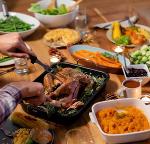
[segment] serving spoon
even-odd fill
[[[10,16],[8,10],[7,4],[5,0],[0,0],[0,2],[1,4],[4,17],[8,18]]]
[[[76,6],[80,4],[83,0],[79,0],[77,1],[72,5],[67,8],[69,13],[70,12],[76,7]]]

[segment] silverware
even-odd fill
[[[134,26],[134,24],[130,19],[129,17],[126,17],[130,26]]]
[[[124,53],[121,55],[123,55],[124,65],[125,70],[128,75],[129,73],[129,71],[127,66],[126,59]]]
[[[94,9],[95,13],[106,22],[108,22],[108,20],[102,13],[99,9],[95,8]]]
[[[1,0],[0,2],[1,2],[2,9],[4,17],[9,17],[9,14],[7,4],[5,0]]]
[[[49,66],[40,61],[36,56],[34,56],[30,55],[31,63],[34,63],[32,64],[36,63],[42,66],[45,70],[46,71],[52,75],[52,77],[56,78],[58,80],[62,83],[63,83],[58,77],[51,72],[49,70]],[[61,76],[62,76],[62,75],[61,74]]]
[[[8,68],[10,69],[0,71],[0,75],[3,75],[9,72],[13,72],[11,71],[15,70],[15,67],[11,67],[13,68]]]
[[[108,24],[103,27],[102,28],[102,29],[106,29],[108,27],[112,25],[113,24]],[[123,22],[129,19],[125,18],[124,19],[117,21],[119,22]]]

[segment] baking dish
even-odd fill
[[[35,81],[35,82],[39,82],[43,83],[44,76],[49,72],[55,74],[55,72],[59,67],[66,68],[71,68],[75,69],[77,68],[81,70],[85,73],[91,76],[94,76],[103,78],[103,79],[98,87],[97,85],[95,89],[93,89],[93,93],[90,96],[90,97],[85,100],[85,102],[84,106],[79,109],[74,113],[67,111],[67,113],[57,112],[59,111],[55,108],[52,112],[52,107],[48,108],[42,105],[40,106],[34,106],[28,103],[23,102],[22,105],[23,109],[28,113],[32,115],[34,115],[45,119],[48,120],[63,124],[67,124],[72,123],[72,121],[77,119],[81,117],[79,116],[88,108],[90,103],[97,97],[98,97],[105,86],[107,82],[109,79],[109,75],[106,73],[102,71],[99,71],[88,68],[78,65],[64,62],[60,62],[60,63],[53,64],[49,69],[49,70],[42,73]],[[82,98],[82,95],[81,96]]]
[[[144,102],[138,99],[130,98],[124,98],[122,99],[112,100],[106,101],[95,103],[92,107],[92,112],[89,113],[90,118],[93,124],[94,123],[95,123],[99,130],[104,140],[108,143],[114,144],[119,143],[123,143],[139,141],[144,140],[150,138],[150,129],[148,130],[141,131],[129,133],[121,134],[110,134],[106,133],[102,130],[100,125],[99,124],[96,116],[96,112],[101,109],[109,107],[122,106],[134,106],[141,110],[147,118],[150,123],[150,112],[149,110],[150,106],[144,104]]]

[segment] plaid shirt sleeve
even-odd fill
[[[14,109],[19,102],[21,98],[21,93],[19,89],[14,86],[10,85],[8,85],[4,86],[4,87],[0,89],[0,123],[6,118],[7,118]]]

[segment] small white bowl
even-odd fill
[[[148,76],[142,77],[127,77],[124,66],[122,66],[123,73],[125,77],[125,79],[133,79],[131,78],[136,79],[142,80],[141,81],[141,85],[143,86],[149,82],[150,80],[150,73],[148,68],[146,64],[138,64],[134,65],[128,65],[127,68],[131,68],[142,69],[146,70]]]
[[[141,131],[129,133],[121,134],[109,134],[104,132],[98,122],[96,115],[97,111],[98,111],[104,108],[111,107],[115,107],[119,105],[124,106],[134,106],[142,111],[147,118],[150,123],[150,110],[149,112],[150,106],[144,104],[144,102],[142,100],[130,98],[125,98],[127,99],[121,99],[105,101],[96,103],[92,106],[92,112],[90,113],[89,114],[90,117],[92,122],[95,123],[99,130],[102,136],[107,143],[115,144],[118,143],[124,143],[140,141],[145,140],[149,138],[150,138],[150,129],[148,130]]]
[[[24,38],[30,35],[35,32],[36,29],[40,26],[40,22],[36,19],[33,17],[22,13],[14,12],[9,12],[10,16],[15,16],[22,20],[23,21],[29,24],[33,25],[30,30],[22,31],[23,32],[18,32],[22,37],[23,38]],[[3,16],[3,12],[0,12],[0,19],[4,19],[6,17]],[[0,34],[5,34],[10,33],[12,32],[6,32],[0,31]]]
[[[75,18],[78,12],[79,6],[78,6],[74,9],[72,9],[74,10],[70,12],[65,14],[59,15],[44,15],[39,13],[35,13],[35,17],[42,23],[49,28],[53,28],[64,27],[71,23]],[[71,6],[76,2],[72,0],[57,0],[57,3],[59,7],[61,4],[65,4],[68,8],[68,6]],[[52,0],[42,0],[37,3],[43,8],[47,8],[51,1]]]

